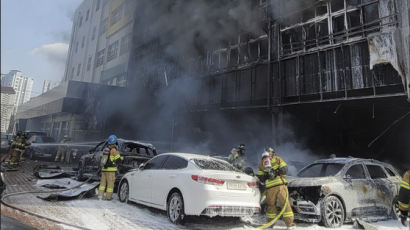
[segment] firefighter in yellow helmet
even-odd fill
[[[262,156],[262,161],[259,163],[257,175],[261,182],[265,182],[266,192],[266,198],[267,206],[266,215],[270,221],[277,217],[278,211],[276,205],[278,199],[281,207],[285,206],[288,191],[287,190],[287,182],[286,178],[287,170],[287,165],[285,161],[280,157],[276,155],[273,148],[268,148]],[[288,201],[284,211],[283,216],[284,221],[289,229],[295,228],[294,219],[294,214]]]
[[[30,145],[30,143],[26,141],[26,135],[21,132],[18,132],[17,135],[11,143],[10,145],[11,153],[10,161],[8,166],[11,168],[17,168],[20,164],[21,157],[24,153],[26,148]]]
[[[104,149],[101,158],[101,179],[99,188],[98,197],[101,201],[105,191],[106,193],[105,200],[112,200],[112,195],[114,190],[115,176],[117,170],[117,165],[124,159],[120,155],[119,151],[117,149],[117,137],[114,135],[110,135],[107,142],[108,144]]]
[[[401,223],[405,226],[407,226],[406,222],[407,222],[409,208],[410,200],[410,170],[407,170],[404,175],[401,182],[401,187],[400,187],[398,203],[399,203],[400,215]]]

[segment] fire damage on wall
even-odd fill
[[[159,139],[177,143],[194,143],[194,149],[221,152],[230,151],[227,145],[245,142],[253,152],[259,151],[266,145],[281,145],[285,141],[302,143],[302,147],[318,154],[338,153],[336,154],[369,157],[387,160],[386,154],[392,154],[391,161],[410,149],[404,135],[409,126],[409,116],[402,116],[409,112],[408,91],[410,72],[408,2],[393,0],[354,0],[266,1],[262,0],[248,1],[232,1],[179,1],[138,3],[134,27],[132,63],[128,71],[128,83],[137,88],[133,103],[144,109],[133,109],[132,126],[138,134],[149,139]]]

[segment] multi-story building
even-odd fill
[[[48,80],[44,80],[43,84],[42,93],[42,94],[56,87],[56,85],[57,87],[59,83],[57,82],[52,81]]]
[[[72,80],[121,86],[126,86],[126,80],[129,57],[129,48],[131,41],[131,37],[136,1],[130,0],[84,0],[75,12],[69,49],[64,79],[65,81]]]
[[[17,70],[12,70],[7,74],[3,76],[1,84],[2,86],[11,87],[15,90],[16,95],[14,104],[16,108],[22,104],[27,102],[30,100],[33,86],[34,82],[33,79],[23,76],[21,71]]]
[[[8,130],[10,122],[11,117],[13,114],[14,109],[15,105],[15,99],[16,93],[12,87],[5,87],[1,86],[1,133],[6,133]]]

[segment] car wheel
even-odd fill
[[[322,223],[327,227],[334,228],[340,227],[342,226],[345,219],[345,215],[344,208],[342,203],[337,197],[333,196],[329,196],[323,200],[321,210]]]
[[[118,191],[118,195],[120,202],[124,202],[128,203],[129,191],[129,186],[127,181],[123,181],[125,182],[122,182],[120,186]]]
[[[184,211],[184,204],[182,196],[179,192],[173,192],[169,199],[167,203],[167,215],[170,221],[174,224],[182,224],[184,220],[185,216]]]
[[[393,219],[398,220],[400,216],[401,213],[399,207],[398,198],[396,198],[398,197],[394,198],[392,205],[392,210],[391,215]]]

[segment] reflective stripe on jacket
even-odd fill
[[[257,175],[260,176],[268,178],[268,179],[265,180],[265,184],[266,188],[270,188],[275,186],[287,184],[286,175],[275,176],[277,177],[270,179],[269,180],[268,174],[269,176],[269,170],[264,167],[263,162],[261,162],[258,167],[258,170]],[[273,171],[287,166],[286,162],[278,156],[274,156],[271,160],[272,167]]]
[[[408,170],[403,176],[400,187],[398,202],[399,204],[399,209],[406,212],[409,210],[410,196],[410,185],[409,187],[410,181],[410,170]]]
[[[109,155],[108,161],[106,165],[107,166],[103,168],[102,171],[106,171],[113,172],[117,171],[117,167],[118,161],[122,160],[124,158],[122,157],[121,157],[119,153],[116,149],[117,148],[112,148],[108,151],[110,152],[110,157]]]

